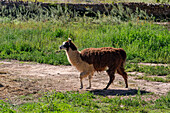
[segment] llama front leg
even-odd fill
[[[81,84],[80,89],[84,88],[83,87],[83,80],[82,82],[83,78],[84,78],[88,76],[90,74],[86,72],[81,72],[80,75],[80,82]]]

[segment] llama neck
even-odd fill
[[[70,63],[75,66],[78,66],[82,60],[81,61],[80,52],[76,50],[73,51],[70,47],[69,50],[66,51],[67,57]]]

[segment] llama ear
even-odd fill
[[[69,42],[70,45],[71,43],[71,38],[68,38]]]
[[[71,38],[68,38],[69,41],[71,41]]]

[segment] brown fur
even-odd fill
[[[102,48],[91,48],[85,49],[81,51],[81,55],[80,55],[83,61],[84,61],[90,64],[94,64],[93,65],[96,71],[103,71],[103,67],[105,69],[106,66],[110,67],[111,66],[116,65],[114,66],[119,66],[120,64],[125,62],[126,56],[126,54],[124,50],[120,48],[104,47]]]
[[[126,87],[126,88],[128,87],[127,78],[127,74],[124,69],[124,65],[126,58],[126,52],[121,48],[104,47],[102,48],[90,48],[82,50],[81,52],[77,51],[77,47],[69,40],[64,46],[63,44],[60,48],[63,46],[66,48],[66,51],[69,62],[74,66],[81,72],[80,75],[81,88],[83,88],[82,78],[89,76],[89,89],[91,86],[91,78],[94,72],[97,71],[104,71],[108,68],[107,72],[110,78],[109,82],[106,87],[105,89],[107,89],[113,81],[115,77],[115,73],[116,71],[121,75],[122,75],[125,81]]]

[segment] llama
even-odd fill
[[[104,90],[108,90],[107,89],[114,80],[115,78],[115,72],[117,71],[118,74],[122,75],[122,76],[124,79],[126,86],[127,89],[128,87],[128,83],[127,81],[128,77],[126,71],[125,73],[124,65],[126,58],[126,52],[121,48],[104,47],[100,48],[89,48],[85,49],[80,52],[77,49],[77,48],[70,38],[69,37],[68,41],[62,43],[64,44],[60,46],[60,49],[65,49],[68,60],[73,66],[75,66],[80,73],[80,82],[81,84],[80,89],[84,88],[83,87],[83,78],[87,77],[88,75],[89,81],[89,87],[86,88],[89,89],[91,88],[91,79],[95,71],[99,72],[102,71],[106,71],[109,76],[110,79],[107,85],[104,89]]]

